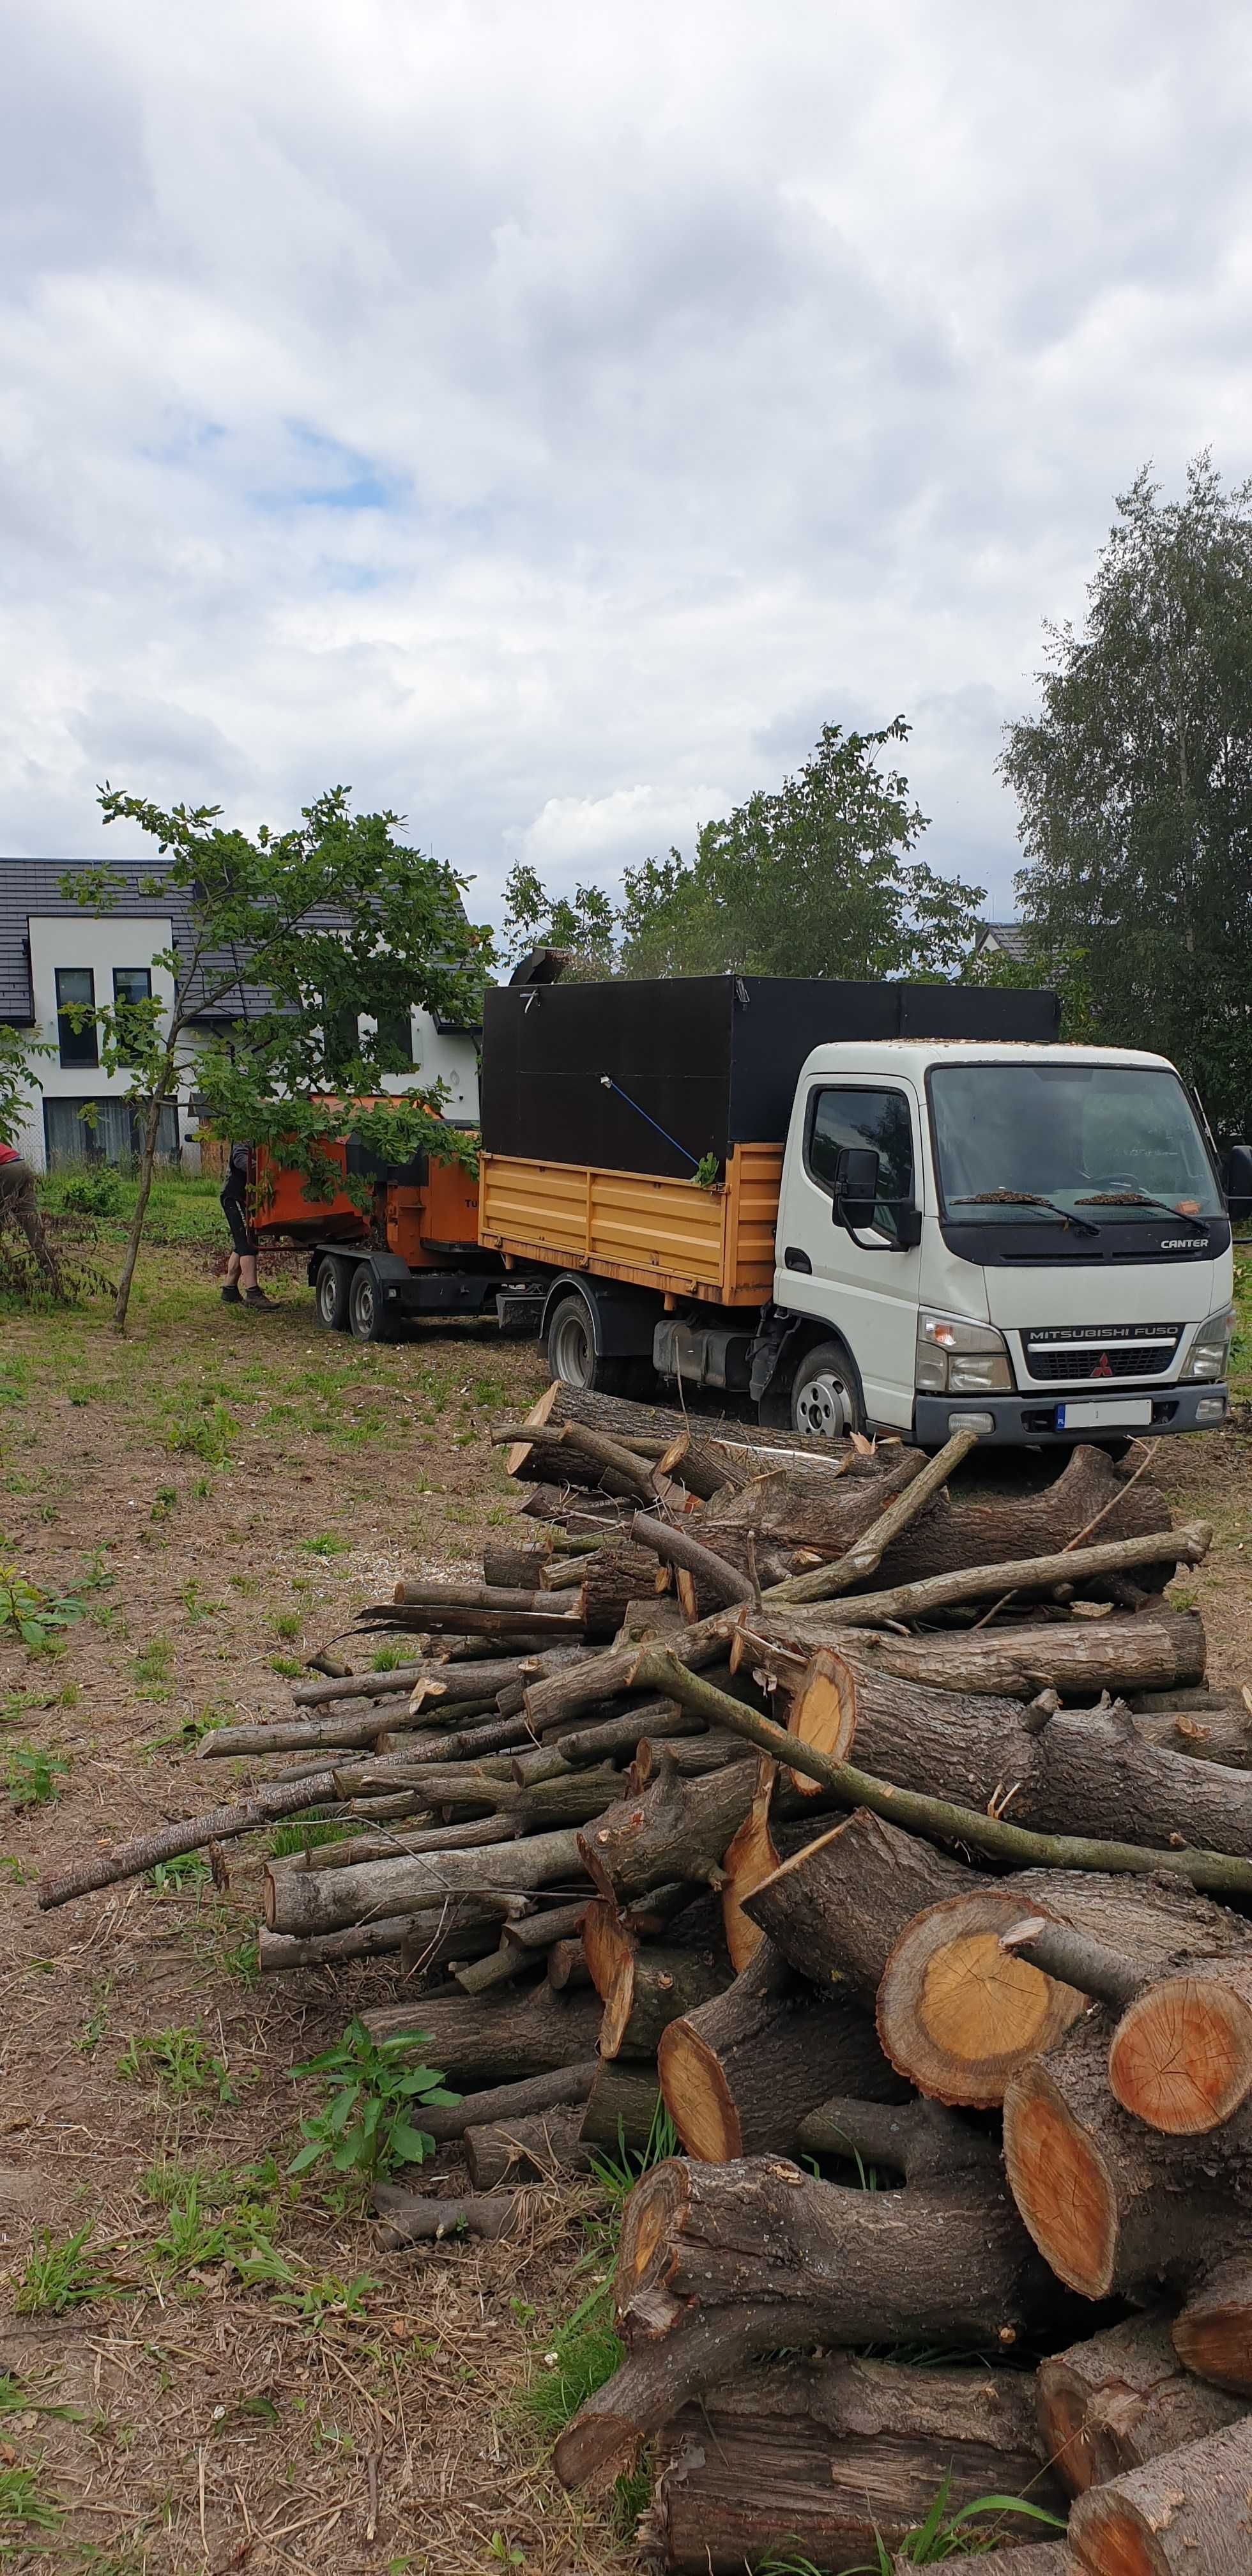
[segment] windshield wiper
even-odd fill
[[[1066,1225],[1086,1234],[1096,1236],[1102,1230],[1099,1225],[1064,1209],[1049,1199],[1034,1193],[999,1188],[951,1201],[951,1205],[996,1205],[1037,1207],[1052,1213]]]
[[[1085,1198],[1077,1204],[1084,1206],[1094,1205],[1136,1207],[1155,1209],[1190,1226],[1208,1239],[1208,1223],[1197,1215],[1138,1191],[1102,1194]]]

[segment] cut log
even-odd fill
[[[1199,2134],[1227,2121],[1252,2095],[1252,1936],[1244,1924],[1244,1956],[1180,1960],[1177,1973],[1149,1982],[1124,2011],[1110,2046],[1109,2079],[1116,2098],[1129,2111],[1155,2129],[1174,2135]],[[1128,1956],[1145,1976],[1153,1965],[1129,1940],[1129,1926],[1125,1946]]]
[[[899,2101],[907,2091],[882,2056],[870,2018],[840,1997],[821,1995],[802,1981],[765,1941],[732,1986],[665,2028],[656,2053],[664,2103],[688,2154],[709,2163],[770,2151],[790,2152],[805,2116],[835,2092],[869,2101]]]
[[[1074,2502],[1069,2525],[1069,2546],[1079,2568],[1095,2576],[1247,2576],[1252,2564],[1252,2419],[1248,2417],[1100,2486],[1090,2488]]]
[[[123,1882],[160,1863],[268,1825],[282,1819],[337,1802],[332,1772],[325,1770],[290,1783],[263,1784],[236,1804],[221,1807],[162,1827],[77,1862],[55,1878],[41,1880],[38,1890],[38,1906],[46,1911],[80,1896]],[[310,1929],[338,1928],[329,1925],[306,1927]],[[307,1928],[282,1925],[280,1929]]]
[[[698,1734],[676,1738],[646,1735],[639,1738],[634,1757],[625,1774],[628,1794],[637,1794],[652,1784],[664,1760],[670,1763],[680,1776],[694,1776],[754,1757],[742,1739],[725,1730],[705,1730]]]
[[[852,1633],[846,1616],[860,1601],[774,1611],[767,1594],[761,1612],[725,1613],[721,1633],[732,1648],[736,1624],[743,1632],[747,1655],[764,1648],[759,1659],[768,1663],[770,1646],[804,1657],[827,1645],[880,1673],[937,1689],[1028,1699],[1049,1688],[1063,1698],[1093,1702],[1102,1691],[1132,1692],[1150,1675],[1153,1687],[1191,1679],[1203,1672],[1206,1647],[1199,1613],[1146,1613],[1127,1618],[1011,1625],[913,1638]]]
[[[554,1558],[551,1538],[537,1539],[525,1544],[495,1544],[486,1546],[483,1556],[483,1581],[489,1586],[538,1590],[542,1588],[542,1578]]]
[[[1138,1955],[1144,1972],[1175,1959],[1184,1948],[1247,1948],[1248,1932],[1241,1918],[1164,1879],[1129,1881],[1093,1873],[1042,1871],[993,1882],[968,1874],[964,1890],[930,1905],[902,1926],[884,1965],[877,2002],[879,2036],[892,2062],[924,2092],[946,2102],[987,2107],[1002,2102],[1006,2082],[1018,2067],[1053,2048],[1087,2007],[1094,1985],[1065,1982],[1064,1970],[1076,1973],[1088,1945],[1104,1945],[1115,1954]],[[1005,1946],[1005,1936],[1029,1920],[1079,1936],[1078,1953]]]
[[[428,1915],[412,1914],[372,1921],[321,1936],[297,1937],[274,1932],[262,1924],[257,1933],[257,1965],[262,1974],[327,1967],[334,1968],[351,1961],[392,1955],[403,1950],[408,1940],[425,1938],[431,1943],[427,1964],[433,1967],[454,1958],[465,1959],[495,1950],[500,1937],[499,1914],[487,1916],[474,1913],[469,1899],[461,1907],[449,1909],[448,1920],[439,1929]]]
[[[661,1594],[667,1589],[668,1577],[665,1569],[647,1549],[637,1546],[605,1549],[583,1560],[583,1578],[576,1597],[578,1615],[589,1639],[609,1639],[616,1633],[629,1602],[650,1592]]]
[[[462,2137],[469,2127],[483,2127],[499,2122],[510,2124],[559,2106],[585,2103],[600,2070],[598,2058],[592,2057],[559,2069],[467,2096],[451,2106],[423,2109],[420,2126],[440,2144]],[[421,2000],[412,2006],[413,2019],[420,2024]]]
[[[625,2154],[642,2153],[650,2144],[661,2107],[654,2067],[626,2060],[601,2060],[589,2093],[580,2131],[581,2142],[612,2161]]]
[[[605,1999],[599,2046],[604,2058],[655,2059],[661,2035],[680,2017],[694,2012],[729,1985],[730,1960],[712,1948],[700,1951],[651,1943],[642,1949],[635,1945],[622,1960]]]
[[[637,1513],[631,1529],[638,1550],[650,1550],[664,1566],[684,1569],[698,1580],[702,1601],[707,1599],[708,1608],[753,1599],[753,1585],[737,1565],[718,1554],[685,1528]]]
[[[1252,2252],[1242,2252],[1210,2266],[1190,2291],[1173,2327],[1174,2347],[1186,2368],[1225,2389],[1252,2396]]]
[[[702,1515],[701,1534],[716,1551],[720,1532],[753,1530],[761,1544],[810,1549],[827,1558],[842,1558],[882,1514],[889,1503],[920,1477],[927,1462],[918,1450],[898,1450],[887,1470],[872,1477],[843,1477],[836,1480],[803,1464],[781,1465],[755,1477],[713,1515]]]
[[[1167,2313],[1133,2317],[1040,2363],[1036,2379],[1039,2420],[1046,2451],[1071,2496],[1114,2478],[1235,2421],[1243,2410],[1239,2400],[1195,2377],[1181,2366],[1172,2339]]]
[[[827,1708],[832,1687],[851,1723],[850,1747],[841,1758],[899,1787],[960,1800],[1035,1830],[1065,1833],[1078,1824],[1091,1836],[1121,1836],[1147,1846],[1187,1845],[1252,1857],[1252,1785],[1247,1776],[1144,1745],[1124,1708],[1022,1712],[1010,1701],[929,1689],[894,1678],[880,1668],[828,1655],[814,1692],[819,1729],[828,1730]],[[807,1742],[810,1685],[806,1678],[791,1705],[791,1730]]]
[[[1056,2292],[994,2174],[981,2165],[896,2192],[869,2193],[816,2180],[783,2157],[773,2155],[714,2165],[673,2159],[644,2174],[624,2208],[617,2275],[617,2321],[629,2358],[562,2433],[554,2453],[559,2476],[569,2486],[610,2473],[679,2408],[765,2351],[884,2341],[927,2341],[947,2350],[1005,2350],[1055,2312]],[[844,2105],[844,2125],[856,2146],[855,2105]]]
[[[442,2241],[473,2235],[495,2240],[519,2230],[527,2215],[526,2196],[509,2193],[486,2196],[444,2197],[415,2195],[399,2187],[380,2182],[373,2185],[372,2204],[382,2223],[378,2232],[382,2246],[396,2250],[413,2243]]]
[[[506,2121],[466,2129],[463,2140],[468,2173],[475,2192],[487,2192],[522,2182],[545,2181],[586,2170],[591,2162],[591,2152],[581,2139],[582,2109],[561,2109],[512,2122]]]
[[[867,2567],[881,2546],[895,2546],[925,2520],[941,2488],[949,2515],[989,2494],[1027,2494],[1032,2505],[1064,2515],[1064,2495],[1048,2469],[1031,2403],[1030,2383],[1021,2373],[950,2368],[926,2369],[840,2354],[816,2363],[791,2363],[745,2374],[682,2412],[661,2436],[649,2533],[663,2549],[665,2569],[687,2576],[741,2576],[744,2569],[784,2555],[825,2571]],[[1002,2528],[1016,2527],[1006,2512]]]
[[[889,1537],[881,1553],[881,1579],[888,1585],[921,1580],[962,1569],[1071,1551],[1089,1537],[1105,1542],[1170,1531],[1170,1511],[1163,1495],[1140,1478],[1134,1483],[1100,1451],[1084,1443],[1075,1447],[1061,1474],[1042,1493],[994,1495],[954,1502],[946,1492],[929,1499]],[[1162,1562],[1173,1563],[1167,1546],[1162,1549]]]
[[[564,1607],[553,1607],[554,1596],[539,1593],[534,1607],[442,1606],[401,1601],[367,1604],[359,1614],[352,1634],[363,1635],[393,1631],[435,1635],[445,1631],[460,1637],[516,1641],[521,1651],[532,1642],[543,1646],[582,1638],[581,1622]],[[517,1595],[518,1604],[529,1596]]]
[[[724,1878],[724,1854],[751,1805],[754,1784],[751,1764],[741,1764],[693,1778],[683,1778],[663,1760],[654,1783],[637,1798],[620,1800],[578,1836],[579,1859],[601,1895],[622,1900],[645,1894],[650,1887],[688,1878],[720,1889]]]
[[[721,1892],[724,1937],[731,1964],[736,1977],[748,1966],[764,1938],[759,1926],[744,1912],[747,1897],[776,1869],[781,1857],[770,1818],[778,1766],[766,1756],[758,1756],[752,1798],[747,1814],[725,1850],[723,1865],[726,1879]]]
[[[347,1700],[383,1697],[411,1690],[423,1669],[422,1664],[415,1663],[379,1673],[342,1673],[312,1682],[295,1684],[291,1699],[296,1707],[316,1708]]]
[[[883,1972],[897,1937],[926,1907],[979,1886],[977,1873],[913,1835],[903,1833],[861,1808],[829,1832],[805,1843],[758,1882],[741,1900],[749,1920],[793,1966],[819,1985],[841,1984],[854,2000],[872,2012]]]
[[[645,1734],[650,1738],[695,1736],[705,1731],[701,1721],[669,1699],[635,1697],[621,1704],[619,1711],[590,1726],[549,1734],[544,1742],[567,1763],[575,1767],[610,1759],[633,1750]]]
[[[469,2092],[512,2082],[585,2061],[595,2050],[600,2018],[599,2000],[589,1993],[558,1997],[544,1981],[523,1998],[494,2003],[464,1998],[427,1998],[374,2009],[361,2017],[375,2041],[417,2034],[420,2042],[407,2054],[437,2067],[457,2089]]]
[[[1004,2096],[1004,2154],[1011,2191],[1023,2220],[1057,2278],[1091,2299],[1140,2289],[1163,2280],[1186,2281],[1235,2250],[1245,2225],[1232,2194],[1252,2172],[1252,2139],[1206,2138],[1201,2152],[1142,2127],[1111,2098],[1107,2083],[1108,2019],[1096,2011],[1078,2023],[1048,2057],[1031,2061],[1011,2075]]]
[[[858,1453],[850,1442],[772,1429],[709,1412],[690,1415],[676,1408],[641,1404],[553,1382],[527,1414],[526,1429],[547,1426],[558,1429],[568,1422],[582,1422],[629,1443],[632,1432],[669,1441],[693,1432],[700,1442],[742,1464],[765,1455],[808,1459],[828,1472],[880,1475],[899,1457],[899,1440],[885,1440],[867,1453]]]
[[[553,1943],[547,1954],[547,1977],[549,1985],[555,1992],[565,1993],[576,1987],[589,1987],[591,1982],[579,1937],[569,1936]]]
[[[280,1875],[273,1865],[266,1869],[264,1884],[266,1919],[273,1930],[304,1935],[342,1929],[378,1914],[437,1907],[449,1899],[482,1890],[531,1891],[581,1874],[578,1840],[573,1827],[485,1848],[417,1855],[321,1872],[313,1868]],[[693,1790],[706,1786],[700,1782],[687,1784]]]

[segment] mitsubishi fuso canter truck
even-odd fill
[[[554,1378],[611,1392],[641,1392],[657,1379],[750,1397],[763,1420],[833,1437],[882,1427],[929,1448],[966,1427],[988,1442],[1034,1444],[1213,1428],[1226,1417],[1233,1283],[1231,1223],[1252,1214],[1252,1152],[1235,1145],[1223,1169],[1200,1109],[1169,1062],[1153,1053],[1056,1044],[1057,1000],[1048,993],[728,976],[655,982],[501,987],[485,997],[478,1179],[457,1173],[453,1224],[447,1170],[426,1163],[375,1172],[372,1220],[344,1198],[277,1230],[303,1232],[321,1319],[375,1339],[417,1314],[493,1314],[505,1332],[540,1336]]]

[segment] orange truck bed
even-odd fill
[[[480,1159],[479,1242],[504,1256],[507,1266],[530,1263],[631,1282],[672,1298],[757,1308],[773,1294],[774,1238],[784,1156],[781,1144],[739,1144],[729,1156],[724,1184],[708,1191],[691,1180],[648,1176],[621,1170],[483,1154]]]
[[[388,1183],[385,1193],[386,1245],[414,1270],[448,1268],[478,1247],[478,1181],[459,1165],[428,1158],[419,1183]],[[369,1235],[369,1220],[345,1190],[323,1201],[305,1197],[302,1175],[260,1148],[256,1158],[255,1204],[257,1233],[307,1243],[362,1243]],[[326,1140],[328,1158],[346,1172],[346,1145],[340,1140]]]

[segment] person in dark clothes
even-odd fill
[[[11,1221],[22,1231],[36,1262],[59,1295],[62,1291],[58,1269],[46,1237],[37,1202],[34,1172],[22,1155],[12,1145],[0,1138],[0,1222]]]
[[[248,1145],[236,1143],[230,1146],[226,1181],[219,1198],[231,1233],[232,1250],[228,1260],[225,1283],[221,1292],[223,1303],[242,1303],[254,1307],[268,1306],[270,1301],[258,1284],[259,1239],[249,1217],[246,1200],[250,1151]]]

